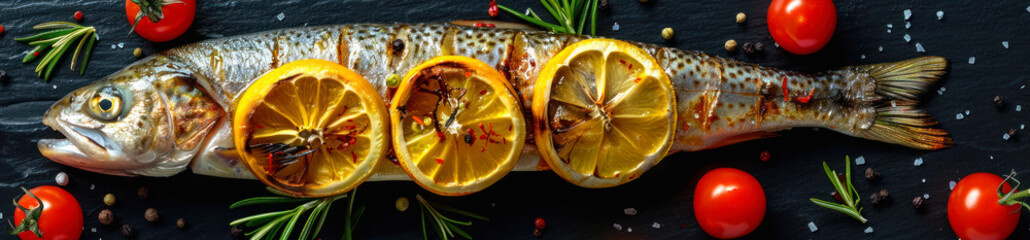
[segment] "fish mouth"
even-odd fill
[[[120,147],[117,143],[110,141],[104,133],[94,128],[77,126],[58,119],[44,119],[43,123],[63,134],[67,139],[39,139],[37,146],[43,156],[56,162],[84,170],[106,174],[130,176],[135,175],[125,171],[119,166],[119,160],[125,158],[120,154]]]

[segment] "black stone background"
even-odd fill
[[[838,24],[833,40],[819,53],[799,57],[769,46],[764,57],[751,57],[721,49],[725,40],[771,42],[764,20],[769,0],[716,0],[694,1],[654,0],[645,4],[630,0],[611,0],[612,6],[600,15],[598,33],[602,36],[678,47],[778,68],[807,71],[827,70],[842,66],[902,60],[927,55],[945,56],[952,63],[942,88],[930,89],[925,106],[955,138],[956,147],[938,151],[923,151],[843,136],[832,131],[801,128],[784,132],[782,137],[754,141],[706,151],[674,154],[634,182],[610,189],[583,189],[568,183],[551,172],[512,173],[485,191],[468,196],[451,198],[432,195],[410,182],[376,182],[361,185],[356,204],[369,206],[355,233],[359,239],[421,239],[417,211],[398,212],[393,206],[396,197],[423,194],[431,200],[489,215],[491,222],[475,222],[469,232],[478,239],[532,239],[533,220],[539,216],[547,220],[545,239],[708,239],[693,218],[692,199],[694,184],[706,171],[720,167],[738,168],[753,174],[765,188],[768,205],[764,222],[748,239],[956,239],[947,222],[946,206],[949,183],[974,172],[1008,173],[1012,169],[1028,173],[1026,140],[1002,141],[1003,133],[1014,127],[1019,135],[1028,135],[1019,126],[1027,123],[1030,110],[1014,111],[1016,104],[1030,106],[1026,63],[1030,48],[1030,14],[1026,2],[957,0],[951,1],[915,0],[907,1],[837,0]],[[54,176],[62,171],[69,173],[72,183],[65,188],[78,198],[85,215],[84,239],[123,239],[118,228],[101,226],[97,220],[105,193],[114,193],[120,201],[112,209],[118,222],[134,225],[140,239],[230,239],[228,221],[267,209],[228,210],[230,203],[247,197],[267,195],[260,182],[217,178],[185,173],[169,178],[129,178],[94,174],[53,163],[37,153],[36,140],[60,136],[39,122],[51,102],[134,61],[131,50],[140,46],[146,54],[209,38],[308,25],[374,22],[427,22],[486,18],[487,1],[355,0],[327,1],[200,1],[194,24],[185,35],[169,43],[152,43],[130,34],[122,1],[69,0],[0,0],[0,23],[7,29],[0,37],[0,65],[11,77],[0,84],[0,200],[20,195],[19,186],[54,184]],[[29,35],[33,24],[56,20],[71,20],[75,11],[85,12],[84,24],[97,26],[101,37],[84,77],[67,70],[68,60],[63,60],[49,84],[41,81],[32,71],[35,65],[19,63],[28,46],[14,42],[13,37]],[[808,202],[809,197],[828,199],[832,189],[819,164],[826,160],[834,169],[842,169],[844,156],[864,156],[868,165],[855,168],[855,186],[864,197],[880,189],[889,189],[893,202],[883,207],[873,207],[863,200],[867,225]],[[340,238],[343,207],[338,205],[320,237],[327,239]],[[884,181],[872,184],[858,177],[866,166],[880,170]],[[538,1],[500,1],[516,9],[534,8],[538,13],[545,13]],[[164,220],[158,224],[146,223],[142,214],[147,207],[157,208]],[[926,212],[912,209],[911,198],[929,193]],[[1030,224],[1023,219],[1011,238],[1030,239]],[[1006,96],[1008,104],[1004,111],[996,110],[991,99],[996,95]],[[675,28],[675,40],[664,41],[659,34],[663,27]],[[134,195],[138,186],[148,186],[152,197],[142,200]],[[912,9],[911,29],[904,29],[903,9]],[[181,217],[188,219],[189,230],[177,230],[174,221]],[[736,12],[748,13],[747,24],[734,24]],[[0,207],[5,222],[12,216],[13,206]],[[758,155],[767,149],[773,160],[762,163]],[[640,213],[634,216],[623,215],[623,209],[633,207]],[[913,44],[920,42],[928,53],[917,53]],[[820,229],[813,234],[806,225],[813,221]],[[971,111],[963,120],[956,120],[956,113]],[[937,21],[935,11],[944,10],[944,20]],[[923,166],[913,166],[913,159],[924,158]],[[613,229],[614,222],[634,231]],[[912,43],[904,42],[902,35],[911,34]],[[1002,48],[1001,41],[1010,41],[1011,49]],[[867,226],[875,228],[872,234],[862,233]],[[977,57],[974,65],[966,63],[971,55]],[[616,32],[611,27],[616,21],[622,28]],[[654,221],[662,225],[658,230],[650,227]],[[893,24],[893,33],[887,33],[887,24]],[[275,19],[280,12],[286,15],[282,21]],[[121,43],[125,48],[110,48]]]

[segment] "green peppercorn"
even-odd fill
[[[400,80],[399,76],[396,74],[389,74],[386,79],[386,83],[389,88],[396,88],[399,86]]]

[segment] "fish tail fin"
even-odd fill
[[[869,128],[853,133],[863,138],[902,145],[919,149],[934,150],[954,146],[953,138],[943,129],[938,127],[938,122],[928,114],[926,110],[918,107],[921,96],[939,80],[947,67],[947,62],[945,58],[934,56],[928,56],[890,63],[876,64],[852,67],[851,70],[861,74],[867,74],[875,83],[875,96],[872,101],[875,112],[875,118]]]

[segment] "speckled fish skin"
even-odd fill
[[[188,140],[175,141],[176,149],[152,153],[157,156],[179,156],[180,161],[187,156],[192,157],[192,171],[202,174],[246,178],[251,176],[232,160],[219,156],[218,150],[232,147],[229,121],[224,120],[238,94],[260,75],[283,64],[302,59],[321,59],[337,62],[364,76],[388,100],[392,94],[386,86],[385,79],[390,74],[405,75],[407,71],[425,60],[444,55],[461,55],[481,60],[506,75],[522,101],[524,111],[529,112],[536,77],[547,61],[566,46],[590,37],[575,35],[493,28],[478,28],[445,24],[357,24],[286,29],[204,41],[169,50],[138,62],[117,73],[77,92],[92,92],[100,86],[133,83],[139,85],[149,82],[168,99],[180,99],[171,103],[189,102],[189,109],[219,109],[212,114],[170,114],[168,121],[180,130],[139,134],[174,134],[166,140],[184,138],[194,142],[198,136],[178,137],[182,133],[204,133],[202,144],[180,146]],[[921,140],[890,138],[900,133],[864,134],[876,124],[883,98],[869,72],[872,67],[856,67],[814,74],[781,71],[699,53],[641,43],[634,43],[652,55],[666,72],[675,88],[678,109],[676,139],[670,152],[702,150],[766,136],[770,132],[796,127],[826,127],[850,135],[921,148],[930,148],[918,144],[905,142]],[[540,161],[533,144],[527,144],[516,170],[546,170],[546,164]],[[178,173],[174,171],[153,172],[138,166],[133,169],[100,170],[83,163],[68,165],[110,174],[164,176]],[[386,164],[371,180],[389,180],[408,179],[395,164]],[[53,118],[64,118],[53,112],[75,112],[55,103],[44,122],[57,129],[63,128]],[[924,141],[938,141],[936,148],[950,146],[950,137],[941,131],[931,133],[944,136]],[[41,143],[40,150],[51,159],[58,158],[53,149]],[[918,124],[933,125],[937,123],[920,114]],[[794,98],[806,96],[810,91],[812,99],[807,103],[800,103]],[[194,87],[203,90],[204,95],[186,95]],[[932,82],[939,73],[933,72],[921,83]],[[166,111],[173,113],[186,107],[171,106]],[[903,102],[903,108],[914,104],[915,100]]]

